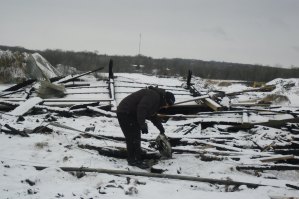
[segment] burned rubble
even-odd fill
[[[118,102],[128,94],[137,90],[151,85],[167,89],[175,94],[177,101],[173,106],[160,109],[159,116],[165,121],[166,128],[172,131],[166,133],[172,148],[172,153],[178,155],[194,154],[197,159],[204,162],[216,161],[233,163],[231,169],[263,178],[269,170],[283,171],[292,170],[298,171],[299,155],[299,108],[276,104],[272,104],[268,97],[266,101],[264,96],[273,95],[276,88],[274,84],[265,85],[261,87],[229,92],[201,88],[199,89],[196,82],[192,83],[192,71],[188,73],[187,83],[181,81],[182,85],[168,85],[148,83],[128,78],[112,72],[112,62],[108,74],[103,71],[103,67],[84,73],[72,76],[49,78],[42,82],[38,80],[28,80],[22,83],[10,87],[2,91],[0,95],[1,115],[1,132],[10,136],[19,136],[29,139],[32,134],[63,134],[70,131],[75,134],[65,148],[76,148],[93,152],[111,158],[126,159],[126,151],[124,137],[120,134],[116,134],[103,131],[96,126],[102,121],[92,121],[81,130],[77,128],[81,117],[100,117],[111,118],[108,122],[115,123],[116,114],[115,112]],[[158,177],[153,174],[164,172],[164,178],[190,180],[218,184],[233,185],[237,186],[246,185],[250,187],[267,186],[263,184],[219,179],[188,178],[180,174],[174,175],[163,169],[154,168],[152,174],[133,173],[136,175]],[[155,137],[142,137],[143,157],[147,159],[153,160],[152,164],[156,164],[161,159],[161,155],[157,149]],[[105,172],[114,174],[111,170],[101,170],[86,168],[66,167],[61,170],[76,172]],[[105,79],[90,83],[90,75],[101,72]],[[289,90],[297,85],[288,82],[283,88]],[[299,189],[297,183],[282,186],[294,189]],[[99,187],[99,193],[104,193],[108,186]],[[66,119],[73,122],[72,126],[63,123]],[[137,194],[136,190],[125,190],[130,194]],[[120,175],[132,175],[127,172],[119,172]],[[241,101],[245,98],[255,98],[250,101]],[[26,122],[31,124],[29,128],[25,124]],[[35,167],[42,170],[47,167]]]

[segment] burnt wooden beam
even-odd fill
[[[15,91],[19,89],[23,88],[34,83],[35,81],[36,83],[36,79],[30,79],[28,80],[27,80],[21,83],[15,85],[4,90],[2,91]]]
[[[124,159],[128,158],[127,157],[127,150],[126,148],[118,147],[100,147],[86,144],[84,145],[78,145],[78,147],[84,149],[95,150],[101,155],[117,158]],[[158,159],[161,157],[159,153],[157,152],[153,153],[151,152],[149,153],[142,151],[141,156],[144,159]]]
[[[114,79],[113,68],[113,61],[111,58],[109,61],[109,79]]]
[[[87,88],[85,87],[89,88],[90,87],[87,87],[91,85],[88,83],[77,84],[79,83],[75,84],[68,84],[64,85],[66,89],[67,87],[68,89],[75,88]]]
[[[268,122],[256,123],[252,124],[248,123],[246,123],[239,125],[231,127],[229,127],[225,130],[230,131],[234,131],[244,130],[248,130],[252,128],[257,125],[259,125],[274,128],[280,128],[287,125],[289,123],[299,123],[299,118],[291,118],[293,119],[277,120],[269,120]]]
[[[279,165],[275,164],[277,165],[242,165],[236,166],[236,169],[239,170],[263,170],[261,171],[266,170],[299,170],[299,166],[295,165]]]
[[[148,177],[155,178],[171,179],[178,180],[193,181],[200,182],[204,182],[213,184],[232,185],[240,186],[241,185],[245,185],[249,187],[255,188],[261,186],[271,186],[276,187],[276,186],[249,182],[235,181],[230,179],[228,180],[209,178],[196,177],[190,176],[179,175],[167,174],[163,174],[144,172],[138,172],[127,170],[120,170],[106,169],[96,168],[76,167],[60,167],[61,170],[69,172],[70,171],[91,172],[102,173],[114,175],[127,175]],[[47,168],[48,167],[40,166],[33,166],[38,170],[42,170]]]
[[[146,83],[142,82],[132,81],[118,80],[118,82],[133,83],[142,84],[152,86],[153,84],[153,83]],[[166,85],[158,84],[154,84],[156,86],[161,87],[169,87],[172,88],[170,87],[177,88],[183,88],[180,86]]]
[[[105,116],[110,117],[115,117],[116,119],[116,114],[115,112],[107,111],[100,109],[96,107],[94,107],[88,106],[87,109],[91,111],[93,111]]]
[[[109,111],[111,110],[111,105],[109,104],[103,104],[102,106],[100,102],[94,102],[92,103],[88,103],[76,105],[70,107],[70,110],[83,109],[81,108],[87,109],[88,105],[90,107],[98,107],[96,108],[104,110]]]
[[[102,91],[95,91],[91,92],[87,91],[88,92],[67,92],[64,94],[71,95],[82,94],[86,95],[91,94],[106,94],[110,93],[107,91],[108,92]]]
[[[187,89],[190,89],[191,84],[192,72],[191,70],[188,70],[187,83]]]
[[[65,78],[65,76],[56,76],[58,77],[53,77],[49,79],[51,83],[52,83],[59,80],[63,78]]]
[[[106,85],[99,85],[97,86],[80,86],[72,88],[73,87],[69,87],[68,90],[74,89],[89,88],[105,88],[108,86]],[[64,86],[67,87],[67,85]]]
[[[291,154],[299,156],[299,149],[295,149],[287,147],[289,148],[285,149],[274,149],[274,153],[286,155],[290,155]]]
[[[140,89],[148,87],[146,86],[141,86],[133,85],[135,86],[129,85],[117,85],[114,87],[119,88],[135,88]],[[158,87],[164,89],[168,91],[182,91],[186,92],[186,89],[180,88],[169,88],[166,86],[160,86],[162,87]]]
[[[7,124],[6,124],[3,126],[10,130],[10,132],[8,131],[6,131],[3,129],[0,130],[3,131],[5,133],[13,134],[15,135],[19,135],[23,137],[28,137],[30,136],[26,133],[22,131],[20,131],[14,128]]]
[[[215,111],[219,111],[222,110],[222,106],[218,104],[218,103],[213,100],[209,98],[206,98],[202,100],[205,104],[213,110]]]
[[[25,92],[25,91],[23,88],[22,90],[18,90],[9,92],[1,92],[1,93],[0,97],[4,97],[10,95],[21,92]]]
[[[76,75],[75,76],[64,79],[59,80],[54,83],[62,83],[60,84],[70,82],[75,80],[83,76],[96,72],[100,70],[104,69],[104,67],[100,67],[100,68],[90,71],[80,74]]]
[[[270,157],[259,159],[261,162],[272,162],[284,160],[294,159],[296,157],[293,155],[285,155],[287,156],[272,157]]]
[[[33,110],[47,110],[49,112],[57,113],[62,116],[67,117],[72,117],[73,115],[74,114],[70,111],[68,110],[70,109],[56,107],[52,107],[41,105],[35,105],[33,108]]]

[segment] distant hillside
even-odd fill
[[[100,66],[107,66],[110,58],[114,60],[114,66],[113,70],[116,72],[136,72],[160,75],[177,75],[186,76],[188,70],[192,70],[193,74],[202,78],[221,79],[248,80],[246,81],[269,81],[276,78],[299,78],[299,68],[288,69],[284,68],[278,68],[259,65],[243,64],[212,61],[206,61],[190,59],[182,59],[178,58],[170,59],[156,59],[144,56],[134,56],[100,55],[93,52],[80,52],[56,50],[33,51],[20,47],[16,47],[0,46],[0,49],[30,53],[37,52],[45,58],[54,66],[56,66],[60,64],[74,67],[81,71],[85,71],[94,69]]]

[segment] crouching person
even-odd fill
[[[175,101],[175,97],[171,92],[167,92],[163,89],[155,87],[149,87],[138,91],[131,94],[123,99],[120,103],[117,109],[117,116],[121,129],[124,134],[126,140],[127,152],[127,160],[129,165],[138,167],[144,169],[150,167],[142,161],[141,156],[141,133],[146,134],[148,133],[148,129],[145,120],[148,119],[159,129],[160,133],[164,134],[165,131],[160,119],[157,114],[161,107],[171,105],[173,105]]]

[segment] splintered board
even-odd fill
[[[31,98],[27,100],[23,103],[21,104],[9,113],[10,115],[19,116],[23,115],[31,109],[36,105],[42,102],[44,100],[38,97],[33,97],[35,98]]]

